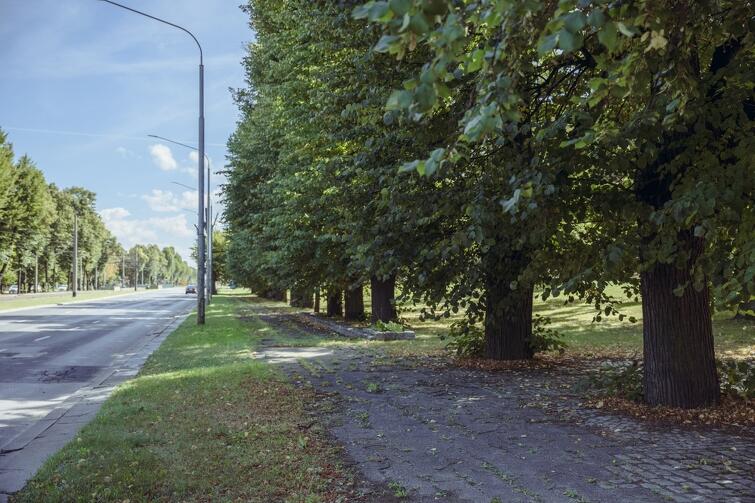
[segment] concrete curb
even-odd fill
[[[0,503],[4,503],[9,495],[21,490],[48,458],[72,440],[81,428],[94,418],[102,405],[118,386],[136,376],[148,358],[180,324],[190,316],[192,311],[182,314],[174,315],[174,319],[164,326],[151,333],[149,337],[125,356],[122,361],[116,361],[113,366],[97,374],[90,384],[80,389],[42,419],[31,425],[0,447]]]

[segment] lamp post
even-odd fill
[[[199,104],[198,137],[199,168],[198,173],[198,207],[197,216],[198,220],[197,229],[198,234],[197,287],[197,324],[205,324],[205,298],[204,294],[205,258],[205,251],[203,235],[204,225],[204,179],[202,165],[205,154],[204,121],[204,71],[202,47],[193,33],[181,26],[110,0],[99,0],[101,1],[168,25],[184,32],[192,38],[198,47],[200,60],[199,67]]]
[[[213,272],[212,265],[213,260],[212,251],[213,229],[212,213],[211,190],[211,172],[210,161],[206,153],[204,156],[206,164],[207,176],[207,212],[206,216],[207,236],[207,269],[206,273],[207,279],[207,303],[210,304],[212,300]],[[190,145],[167,138],[158,135],[150,134],[148,136],[154,138],[170,143],[184,147],[192,150],[197,151],[198,149]],[[190,189],[192,188],[179,182],[172,182],[173,183]]]

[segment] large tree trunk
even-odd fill
[[[364,320],[365,316],[363,292],[363,286],[360,284],[359,286],[353,289],[345,291],[345,320]]]
[[[373,323],[377,321],[387,322],[396,320],[397,316],[395,305],[395,285],[396,277],[392,276],[384,280],[378,278],[374,276],[371,279],[371,320]]]
[[[329,289],[327,295],[327,316],[331,317],[334,316],[343,316],[342,290],[333,289]]]
[[[287,299],[286,290],[277,290],[272,288],[265,291],[262,296],[268,300],[281,301],[285,302]]]
[[[690,272],[693,263],[703,250],[704,240],[692,237],[691,231],[680,234],[680,242],[686,243],[691,251],[691,256],[683,270],[672,265],[658,263],[640,274],[643,316],[644,367],[644,386],[645,400],[651,405],[662,405],[685,408],[695,408],[716,404],[719,400],[719,386],[714,353],[710,299],[707,284],[700,292],[694,289]],[[687,284],[681,297],[673,293],[674,288]]]
[[[315,291],[314,304],[313,309],[314,313],[319,313],[320,311],[320,289],[318,286]]]
[[[488,280],[486,294],[485,336],[484,357],[499,360],[514,360],[531,359],[534,354],[531,343],[532,329],[533,286],[520,286],[515,290],[511,290],[508,274],[506,279],[492,278]]]
[[[290,306],[296,307],[311,308],[312,306],[312,291],[307,289],[292,289],[291,292]]]

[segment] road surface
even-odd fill
[[[114,387],[135,374],[149,355],[195,306],[196,296],[185,296],[182,289],[169,289],[49,307],[31,308],[0,314],[0,503],[5,495],[19,490],[49,456],[70,440],[82,426],[93,417],[101,404]]]

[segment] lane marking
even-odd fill
[[[34,339],[35,342],[37,342],[50,338],[51,336],[47,335],[49,336],[45,336]]]

